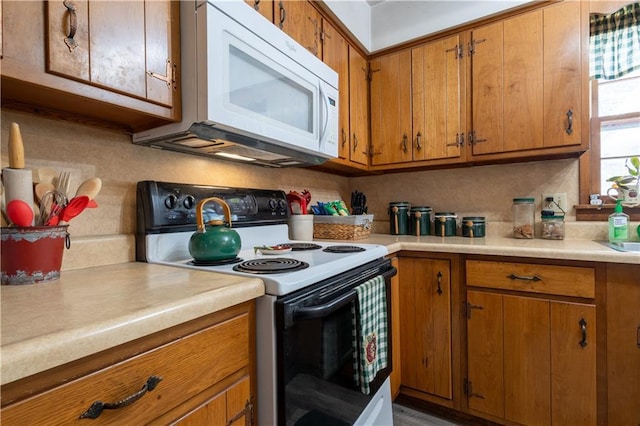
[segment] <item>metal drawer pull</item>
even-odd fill
[[[130,405],[134,403],[147,393],[155,389],[155,388],[162,379],[161,377],[155,376],[150,376],[139,391],[123,399],[114,403],[104,403],[100,401],[95,402],[78,418],[81,419],[85,418],[94,419],[99,417],[104,409],[119,409]]]
[[[565,132],[569,135],[571,135],[573,131],[573,111],[570,109],[569,109],[566,114],[567,118],[567,126],[565,130]]]
[[[443,276],[441,272],[438,272],[437,277],[437,291],[438,295],[442,295],[443,291],[441,287],[442,278]]]
[[[579,322],[579,323],[581,330],[582,338],[579,344],[584,349],[587,345],[587,327],[586,329],[587,323],[586,321],[583,317]]]
[[[536,282],[542,280],[542,278],[536,275],[531,276],[527,276],[517,275],[512,273],[506,277],[512,280],[517,280],[532,281]]]
[[[77,25],[76,4],[69,0],[64,0],[63,4],[67,9],[69,13],[69,20],[70,30],[68,36],[63,39],[65,43],[69,49],[70,52],[74,50],[78,45],[77,41],[74,39],[77,29]]]
[[[640,350],[640,324],[637,328],[637,336],[636,334],[637,342],[637,346]]]

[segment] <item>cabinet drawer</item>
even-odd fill
[[[595,268],[583,267],[561,266],[504,262],[466,260],[466,280],[467,286],[484,287],[509,290],[589,298],[594,298],[595,286]]]
[[[83,377],[4,408],[2,412],[2,425],[45,424],[49,425],[90,424],[145,424],[189,399],[233,373],[249,365],[249,314],[243,314],[235,317]],[[148,392],[131,405],[114,410],[104,410],[96,420],[78,419],[94,402],[114,403],[140,391],[151,375],[163,378],[153,390]]]

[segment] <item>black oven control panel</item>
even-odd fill
[[[230,207],[232,224],[236,227],[256,226],[286,223],[289,217],[288,205],[284,191],[278,190],[220,187],[204,185],[150,181],[142,181],[137,183],[137,232],[142,234],[196,230],[196,207],[202,200],[212,197],[220,198]],[[224,208],[216,201],[208,201],[203,206],[203,214],[205,222],[214,219],[224,219]]]

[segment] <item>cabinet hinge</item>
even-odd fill
[[[366,76],[366,81],[371,82],[373,77],[373,73],[378,72],[381,70],[379,69],[375,69],[375,70],[371,68],[370,64],[368,64],[366,69],[363,68],[364,71]]]
[[[471,319],[471,310],[473,309],[482,310],[485,308],[482,306],[478,305],[474,305],[468,302],[463,302],[462,310],[463,316],[464,318]]]
[[[168,88],[176,89],[176,66],[174,63],[173,66],[169,57],[166,62],[166,66],[165,75],[158,74],[151,71],[147,71],[147,75],[165,82]]]
[[[472,39],[468,44],[468,51],[469,49],[468,55],[470,56],[474,54],[475,54],[475,49],[476,45],[481,43],[487,41],[486,39],[482,39],[478,40]]]

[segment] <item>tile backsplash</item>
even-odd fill
[[[27,168],[51,167],[71,171],[71,186],[73,190],[85,179],[96,176],[103,180],[103,189],[96,199],[99,208],[86,211],[71,222],[70,231],[72,235],[84,237],[99,236],[130,235],[135,232],[135,183],[141,180],[158,180],[216,185],[263,188],[278,188],[286,191],[307,189],[314,195],[314,200],[328,200],[339,196],[348,202],[351,192],[356,189],[366,194],[370,213],[375,214],[374,232],[388,233],[387,205],[392,201],[408,201],[415,205],[428,205],[435,211],[452,211],[461,216],[485,216],[489,224],[495,223],[494,229],[503,229],[498,224],[511,221],[512,197],[532,197],[536,199],[536,209],[539,213],[542,192],[566,192],[569,207],[578,202],[579,168],[577,159],[571,159],[414,172],[394,173],[378,176],[349,178],[305,169],[270,169],[202,158],[133,145],[129,134],[3,109],[1,128],[2,168],[7,166],[7,148],[10,123],[16,121],[20,126],[24,142]],[[567,213],[567,221],[575,221],[575,214],[571,208]]]

